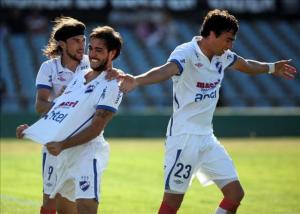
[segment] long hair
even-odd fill
[[[84,32],[85,27],[84,23],[83,23],[80,21],[71,17],[67,17],[61,16],[63,17],[58,17],[54,20],[54,24],[47,46],[42,50],[44,55],[50,59],[61,55],[62,50],[60,46],[58,45],[58,41],[55,40],[55,35],[59,32],[65,31],[63,30],[70,27],[71,27],[83,29]]]

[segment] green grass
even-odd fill
[[[221,140],[233,158],[246,194],[239,211],[240,214],[300,214],[300,138],[280,138],[278,139],[225,139]],[[111,154],[109,166],[104,174],[101,187],[101,201],[98,213],[107,214],[147,214],[156,213],[161,201],[163,190],[163,167],[164,139],[108,139],[111,146]],[[29,214],[38,213],[42,195],[40,145],[23,141],[1,139],[1,146],[1,214]],[[186,195],[179,213],[188,214],[200,213],[207,214],[212,213],[222,197],[218,189],[214,185],[204,188],[195,179],[193,184]]]

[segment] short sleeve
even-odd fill
[[[102,109],[110,111],[115,113],[117,111],[120,104],[122,100],[123,94],[120,90],[118,84],[118,82],[114,80],[114,81],[107,82],[109,83],[100,91],[100,97],[97,104],[96,109]]]
[[[233,65],[237,59],[237,54],[229,50],[227,50],[223,56],[223,59],[224,63],[223,61],[224,68],[227,68]]]
[[[184,70],[187,60],[186,52],[183,46],[178,46],[171,54],[168,59],[168,62],[173,62],[178,66],[180,73],[179,75],[181,75]]]
[[[52,88],[52,70],[48,60],[41,65],[41,66],[38,72],[36,79],[36,87],[37,89],[44,88],[51,90]]]

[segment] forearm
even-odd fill
[[[177,65],[174,63],[168,63],[161,66],[152,68],[152,69],[147,72],[140,75],[136,76],[136,81],[138,85],[147,85],[161,82],[167,80],[179,72]]]
[[[52,102],[51,102],[44,100],[37,100],[35,106],[36,112],[40,114],[46,113],[47,112],[51,109],[52,105]]]
[[[244,71],[246,72],[246,73],[255,75],[258,74],[268,73],[269,71],[269,66],[268,64],[270,63],[256,61],[254,60],[246,60],[246,61],[248,65],[248,69]]]
[[[95,127],[91,125],[77,134],[60,142],[61,144],[62,142],[62,148],[63,150],[69,148],[87,143],[91,140],[98,136],[100,134],[104,127]]]
[[[159,67],[154,67],[156,68],[153,68],[147,72],[140,75],[136,76],[136,80],[139,86],[140,85],[147,85],[151,84],[158,83],[167,79],[169,78],[163,76],[163,73]]]

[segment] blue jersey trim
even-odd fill
[[[110,111],[114,113],[118,110],[110,106],[102,105],[97,105],[96,109],[101,109]]]
[[[47,89],[51,90],[53,88],[50,86],[41,84],[37,84],[36,88],[39,89]]]
[[[180,73],[176,75],[181,75],[183,71],[183,68],[179,61],[176,59],[172,59],[168,61],[172,62],[176,64],[178,68]]]
[[[44,178],[44,171],[46,159],[47,153],[45,152],[43,153],[42,162],[42,178]],[[43,193],[44,191],[44,184],[43,186]]]
[[[73,132],[66,138],[69,138],[73,135],[83,126],[93,118],[94,114],[89,118],[81,125]]]
[[[94,189],[95,199],[98,203],[98,192],[97,188],[98,186],[97,177],[98,179],[97,170],[97,160],[95,159],[93,159],[93,163],[94,177]]]
[[[174,163],[167,177],[167,179],[165,185],[165,190],[170,190],[169,182],[171,174],[173,170],[180,155],[182,150],[177,150],[176,158]]]
[[[177,105],[178,105],[178,110],[180,107],[178,100],[176,96],[176,93],[174,96],[174,99]]]
[[[171,119],[170,123],[169,136],[172,136],[172,131],[173,121],[173,117],[171,117],[170,121]]]
[[[229,67],[235,63],[237,59],[237,55],[235,53],[234,56],[233,61],[227,66]]]

